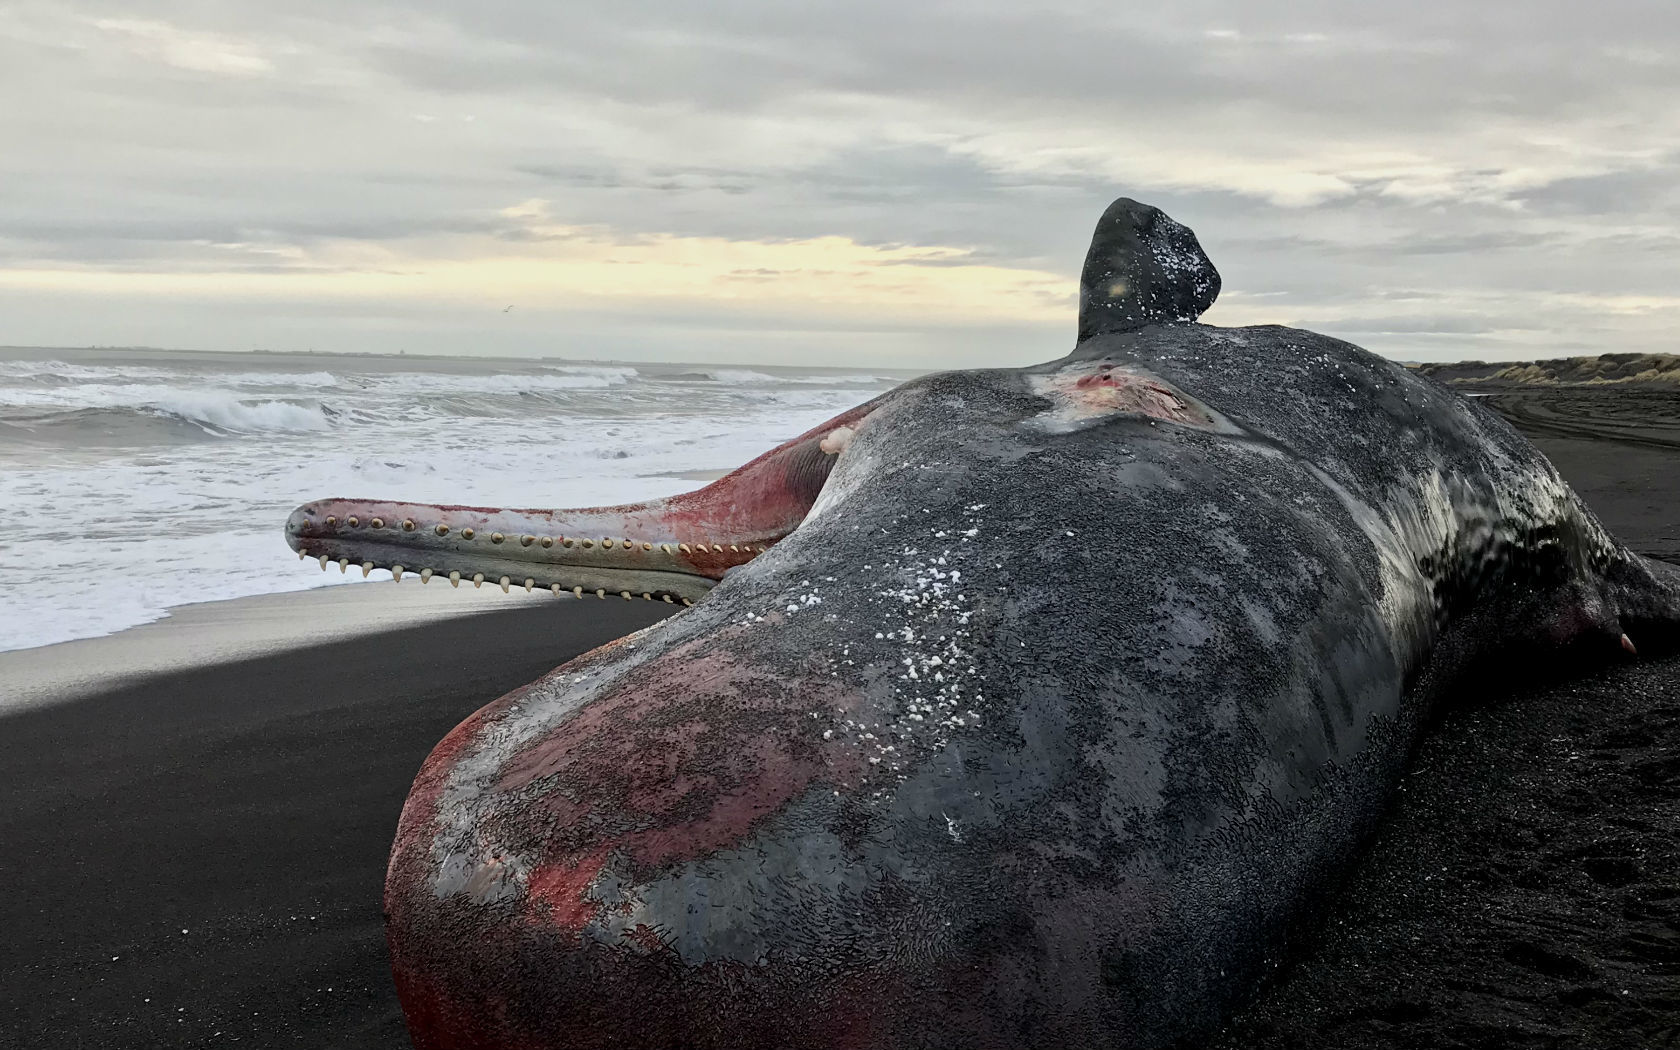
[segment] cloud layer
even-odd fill
[[[1156,203],[1195,228],[1226,280],[1210,322],[1302,324],[1405,358],[1527,357],[1616,350],[1672,350],[1680,314],[1680,14],[1666,2],[1375,5],[1192,2],[1178,5],[810,3],[406,4],[13,1],[0,21],[0,77],[12,102],[0,112],[0,343],[142,343],[189,347],[505,353],[941,366],[1030,361],[1064,351],[1072,335],[1075,278],[1092,222],[1119,193]]]

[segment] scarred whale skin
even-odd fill
[[[1255,987],[1382,812],[1424,724],[1468,666],[1616,656],[1674,641],[1680,578],[1618,545],[1531,446],[1496,416],[1396,364],[1336,339],[1284,327],[1216,328],[1192,322],[1219,287],[1199,249],[1150,268],[1129,264],[1155,251],[1186,251],[1170,218],[1123,199],[1107,215],[1141,230],[1115,259],[1100,229],[1083,292],[1082,341],[1068,357],[1031,368],[938,373],[910,382],[845,417],[849,437],[803,523],[678,616],[579,658],[473,714],[426,759],[403,812],[387,879],[388,932],[396,984],[417,1047],[1162,1047],[1207,1033]]]

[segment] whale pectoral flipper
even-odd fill
[[[1680,566],[1668,562],[1629,552],[1625,559],[1609,567],[1605,575],[1605,586],[1610,604],[1614,607],[1623,631],[1623,648],[1635,656],[1663,655],[1680,650]]]

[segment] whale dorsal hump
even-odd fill
[[[1153,324],[1192,322],[1212,304],[1222,287],[1219,273],[1203,252],[1193,232],[1158,209],[1125,197],[1110,204],[1097,224],[1081,276],[1078,341]]]

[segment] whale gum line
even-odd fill
[[[1283,955],[1290,936],[1380,814],[1429,715],[1471,665],[1671,644],[1680,618],[1680,576],[1639,560],[1611,539],[1540,456],[1496,416],[1355,346],[1290,328],[1217,329],[1188,322],[1216,295],[1219,279],[1184,226],[1124,199],[1103,216],[1082,283],[1081,343],[1069,357],[1032,368],[941,373],[911,382],[854,413],[805,519],[682,614],[578,659],[473,715],[428,758],[405,805],[386,885],[393,972],[417,1046],[1166,1046],[1211,1029]]]

